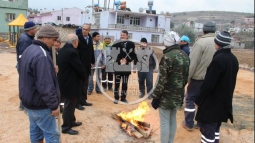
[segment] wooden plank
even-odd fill
[[[137,122],[138,124],[145,127],[150,128],[150,124],[146,122],[138,121]]]

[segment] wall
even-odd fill
[[[170,18],[166,18],[165,25],[165,31],[170,31]]]
[[[104,11],[100,13],[100,28],[108,28],[109,13],[109,12],[110,11]]]
[[[116,13],[110,13],[109,16],[109,22],[107,23],[111,24],[115,24],[115,21]]]
[[[164,30],[165,26],[165,17],[163,15],[159,15],[158,18],[158,23],[157,24],[158,28],[163,28]]]
[[[146,27],[147,19],[147,17],[145,16],[141,17],[140,18],[140,26],[145,27]]]
[[[144,27],[150,27],[155,28],[156,26],[155,22],[156,18],[156,17],[151,16],[147,16],[146,19],[146,26]]]

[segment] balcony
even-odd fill
[[[115,29],[130,30],[142,31],[149,32],[158,32],[163,33],[164,31],[164,29],[160,28],[145,27],[139,26],[130,25],[114,24],[110,24],[109,23],[108,28]]]

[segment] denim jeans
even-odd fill
[[[153,69],[149,69],[149,72],[138,72],[139,88],[141,94],[144,95],[145,95],[145,79],[146,81],[147,94],[152,90],[153,84]]]
[[[30,137],[31,143],[37,143],[41,141],[42,141],[45,137],[46,143],[59,143],[60,134],[57,127],[56,121],[56,117],[51,115],[52,110],[48,108],[48,109],[35,110],[27,109],[28,108],[24,109],[27,111],[30,123]]]
[[[173,143],[174,141],[177,125],[176,124],[176,115],[177,109],[165,109],[159,108],[160,122],[160,137],[161,143]]]
[[[93,78],[95,70],[96,69],[91,69],[91,75],[89,77],[88,91],[93,91],[94,89],[94,83]],[[101,69],[97,69],[98,71],[96,76],[96,80],[99,80],[100,85],[101,85]],[[99,87],[96,81],[95,85],[96,83],[96,91],[99,92],[100,90],[100,86]]]

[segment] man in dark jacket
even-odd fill
[[[230,45],[231,41],[231,37],[229,33],[225,31],[218,33],[214,40],[215,44],[216,52],[213,57],[212,61],[207,69],[204,81],[201,87],[199,96],[196,98],[195,103],[198,107],[198,110],[195,119],[200,123],[201,123],[200,127],[200,131],[202,135],[201,141],[206,142],[211,141],[209,142],[219,143],[219,134],[221,122],[227,122],[228,118],[233,124],[233,116],[232,109],[233,111],[232,102],[233,94],[235,87],[237,74],[238,72],[239,66],[237,58],[231,53]]]
[[[17,60],[17,66],[16,64],[17,71],[19,68],[19,59],[21,56],[23,52],[27,47],[31,45],[33,40],[34,40],[35,33],[37,32],[37,24],[36,26],[34,22],[29,21],[24,24],[24,30],[25,32],[20,35],[17,42],[16,48]],[[21,100],[20,103],[19,110],[23,110],[25,108],[22,105]]]
[[[85,108],[81,106],[92,106],[92,103],[89,103],[85,100],[87,100],[87,94],[89,78],[91,67],[94,67],[95,61],[93,45],[93,43],[91,35],[89,34],[90,30],[90,25],[88,24],[84,24],[82,27],[82,34],[77,33],[78,35],[79,42],[78,47],[79,55],[82,63],[86,71],[85,81],[84,79],[82,82],[82,89],[80,97],[77,100],[76,108],[80,110],[84,110]]]
[[[146,38],[142,38],[140,42],[141,42],[141,46],[140,47],[137,51],[136,53],[137,55],[138,61],[137,65],[139,62],[139,67],[137,67],[138,71],[138,75],[139,87],[140,94],[139,97],[142,98],[144,97],[145,93],[145,79],[146,81],[147,94],[149,95],[149,99],[152,97],[148,94],[151,92],[152,92],[153,82],[153,71],[154,71],[156,66],[156,62],[154,58],[154,56],[156,57],[154,53],[153,49],[147,46],[147,40]]]
[[[185,86],[187,82],[189,69],[189,62],[190,64],[189,58],[180,48],[178,44],[180,38],[177,33],[173,31],[168,31],[164,36],[164,44],[166,48],[163,51],[163,56],[159,64],[159,73],[160,71],[158,83],[152,95],[153,100],[151,104],[154,109],[157,109],[159,106],[160,126],[160,143],[173,143],[176,131],[176,117],[177,109],[181,107],[183,103],[184,94]]]
[[[77,99],[81,93],[81,83],[85,78],[86,72],[85,74],[85,69],[83,65],[80,60],[79,55],[76,49],[78,45],[78,37],[74,34],[69,34],[67,43],[64,46],[59,53],[58,59],[58,64],[59,70],[58,75],[58,79],[60,87],[61,97],[65,98],[64,105],[63,118],[62,133],[67,133],[73,135],[78,134],[78,131],[77,131],[70,129],[74,126],[79,126],[83,123],[79,122],[76,122],[76,119],[74,113]]]
[[[117,58],[115,61],[114,65],[115,77],[114,97],[115,98],[114,103],[117,104],[119,99],[119,88],[121,80],[122,80],[121,100],[121,101],[126,103],[128,102],[126,99],[126,94],[128,86],[128,80],[129,76],[131,73],[131,62],[135,59],[137,58],[135,52],[135,46],[133,42],[128,40],[128,32],[125,30],[124,29],[121,33],[121,40],[115,42],[112,47],[114,47],[118,49],[119,51]]]
[[[190,43],[190,39],[185,35],[183,35],[180,40],[180,47],[189,57],[190,52],[189,43]]]
[[[56,117],[59,113],[59,103],[60,97],[59,86],[57,78],[52,59],[49,52],[49,48],[53,46],[54,43],[59,36],[59,33],[50,25],[44,25],[38,33],[38,40],[34,40],[32,44],[22,53],[22,56],[19,61],[20,66],[19,71],[19,88],[20,98],[25,109],[27,111],[30,123],[30,138],[31,142],[38,142],[42,143],[45,137],[46,142],[50,142],[59,143],[59,132],[57,128],[56,121]]]

